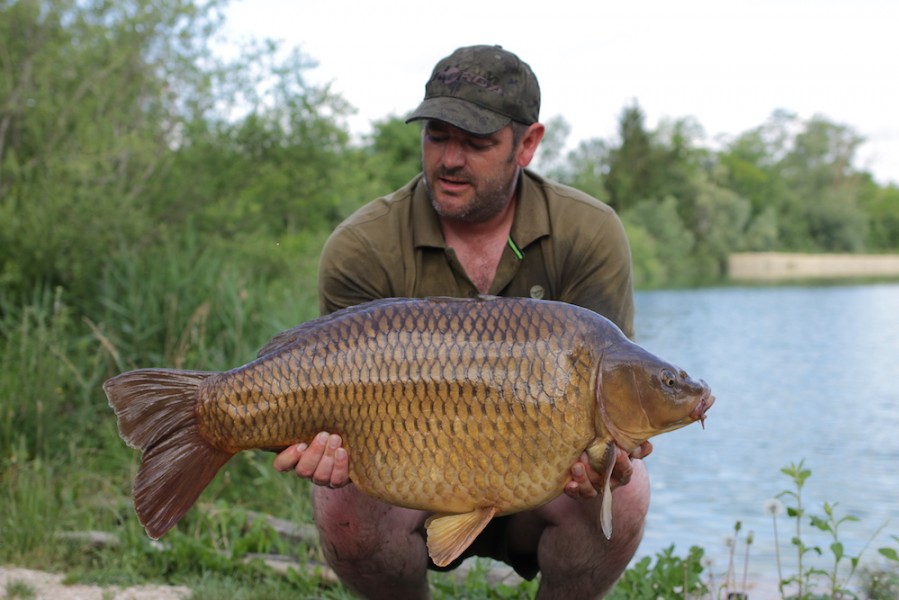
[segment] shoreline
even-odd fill
[[[736,282],[780,282],[810,280],[895,279],[899,279],[899,254],[824,254],[760,252],[756,253],[735,253],[728,257],[728,280]]]

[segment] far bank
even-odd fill
[[[765,252],[767,253],[738,253],[730,255],[728,262],[728,276],[731,281],[781,281],[819,279],[878,278],[899,278],[899,254],[814,254]]]

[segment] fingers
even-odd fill
[[[307,446],[306,444],[299,444],[290,446],[278,454],[276,456],[273,462],[273,465],[276,470],[283,472],[293,469],[296,465],[302,452],[304,452]]]
[[[629,483],[633,474],[633,467],[632,460],[642,459],[650,455],[653,449],[652,443],[646,441],[627,455],[622,451],[618,451],[610,480],[610,484],[613,490]]]
[[[589,466],[586,453],[583,453],[579,460],[571,468],[571,479],[566,485],[563,492],[570,497],[577,499],[588,499],[598,496],[597,487],[602,487],[601,479],[598,473]]]
[[[306,478],[311,468],[311,478],[314,484],[336,488],[348,484],[347,468],[348,462],[346,450],[341,447],[341,439],[339,435],[322,433],[315,438],[309,450],[318,449],[317,445],[324,445],[320,459],[315,464],[312,452],[308,452],[300,460],[295,470],[300,475]]]
[[[629,454],[630,458],[637,459],[643,459],[650,455],[653,451],[653,447],[652,442],[646,441],[633,451]]]
[[[626,484],[630,481],[633,471],[630,457],[622,451],[618,451],[616,457],[615,463],[612,470],[610,484],[613,489]]]
[[[592,468],[589,464],[587,456],[585,452],[571,468],[571,479],[564,488],[564,493],[570,497],[577,499],[587,499],[596,497],[602,489],[605,482],[603,476]],[[633,469],[630,459],[640,459],[649,455],[652,451],[652,443],[646,442],[628,455],[616,447],[615,461],[609,481],[609,485],[613,490],[628,483],[632,477]]]
[[[274,461],[274,467],[281,472],[292,470],[300,477],[312,480],[314,484],[336,488],[342,487],[349,484],[348,455],[345,449],[341,447],[342,441],[339,435],[320,432],[308,446],[304,443],[292,446],[278,454]]]

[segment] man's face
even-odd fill
[[[437,213],[443,218],[469,223],[483,223],[502,212],[512,198],[520,169],[519,145],[513,148],[513,132],[509,126],[488,135],[476,135],[440,121],[430,120],[425,123],[422,135],[423,170],[429,197]]]

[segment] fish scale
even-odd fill
[[[538,507],[559,495],[570,478],[570,467],[585,450],[593,467],[607,480],[614,462],[613,444],[629,452],[650,436],[702,419],[712,400],[707,387],[629,341],[611,322],[588,310],[563,303],[525,299],[483,297],[478,299],[388,299],[346,309],[279,334],[248,364],[220,374],[144,368],[109,379],[103,386],[117,415],[121,437],[144,452],[134,489],[135,509],[151,537],[160,537],[186,512],[222,465],[236,452],[255,448],[276,449],[311,440],[321,430],[340,434],[349,455],[350,478],[362,492],[389,503],[436,513],[427,523],[429,552],[438,565],[453,561],[494,516]],[[605,485],[604,508],[610,512],[611,497]]]

